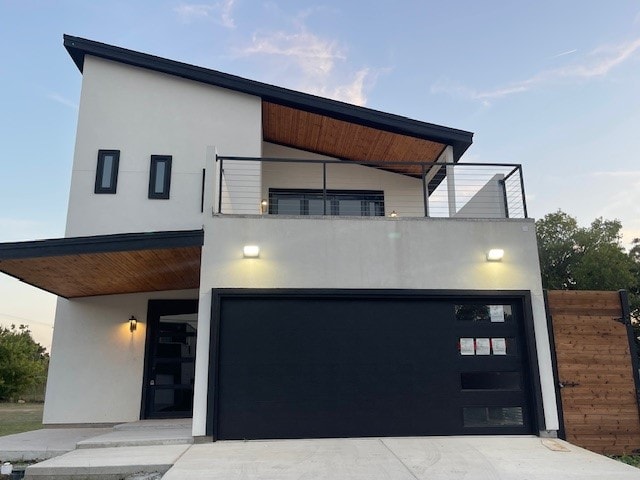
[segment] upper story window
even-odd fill
[[[297,189],[269,189],[269,213],[287,215],[329,215],[352,216],[384,216],[384,193],[380,191],[336,190],[326,190],[326,207],[323,201],[323,190]]]
[[[99,194],[116,194],[117,179],[119,164],[119,160],[120,150],[98,150],[98,157],[95,184],[94,193]]]
[[[171,171],[172,156],[164,155],[151,155],[151,162],[148,198],[153,199],[169,199],[170,193]]]

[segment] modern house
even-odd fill
[[[110,424],[157,418],[193,417],[193,436],[230,439],[493,434],[552,435],[559,429],[553,373],[533,220],[528,218],[520,165],[464,163],[463,155],[473,141],[471,133],[310,95],[77,37],[64,36],[64,44],[83,78],[65,238],[0,244],[0,271],[59,296],[44,414],[45,425]]]

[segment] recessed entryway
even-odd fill
[[[148,309],[148,326],[146,343],[145,370],[141,419],[161,418],[187,418],[192,416],[193,408],[198,300],[151,300]]]

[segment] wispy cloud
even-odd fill
[[[305,92],[320,96],[334,99],[361,106],[365,105],[367,101],[365,93],[367,86],[367,82],[371,83],[372,74],[369,68],[364,68],[352,74],[352,79],[348,83],[331,86],[321,85],[314,85],[310,84],[305,87]]]
[[[48,95],[47,93],[47,98],[53,101],[73,109],[78,110],[78,104],[56,93],[49,93]]]
[[[486,90],[480,90],[453,83],[449,81],[440,81],[433,84],[431,88],[431,93],[444,93],[463,98],[480,101],[487,106],[493,100],[528,91],[540,86],[554,82],[587,79],[605,76],[614,68],[633,57],[640,49],[640,37],[633,40],[615,45],[603,46],[594,50],[579,62],[562,67],[543,71],[527,79],[512,83],[507,85]],[[567,51],[556,56],[568,55],[575,51]]]
[[[294,31],[258,32],[254,34],[250,43],[236,52],[241,56],[259,56],[278,64],[278,70],[285,74],[291,87],[313,94],[327,97],[358,105],[365,105],[367,101],[366,92],[374,82],[378,73],[366,66],[355,70],[350,69],[347,63],[348,57],[346,48],[334,40],[329,40],[309,31],[303,23],[310,11],[306,11],[294,19]]]
[[[335,41],[328,41],[304,30],[295,33],[277,32],[266,34],[254,34],[250,45],[240,51],[243,55],[270,55],[292,60],[302,69],[303,73],[311,75],[326,75],[331,73],[337,60],[345,60],[346,56]]]
[[[572,54],[577,52],[579,50],[577,49],[573,49],[571,50],[565,51],[558,54],[552,56],[551,58],[557,58]]]
[[[210,4],[204,3],[183,3],[173,9],[184,23],[190,23],[193,21],[201,19],[212,19],[221,25],[227,28],[235,28],[235,22],[232,14],[235,0],[224,0]]]
[[[568,66],[557,71],[558,76],[569,77],[580,77],[587,78],[606,75],[610,70],[626,61],[640,49],[640,37],[635,40],[611,46],[602,46],[591,52],[590,57],[591,60],[587,63]]]

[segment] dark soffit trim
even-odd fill
[[[0,260],[19,259],[68,255],[98,253],[142,250],[202,246],[204,241],[204,230],[189,230],[187,231],[170,231],[139,233],[132,233],[63,238],[20,242],[0,243]]]
[[[454,146],[454,161],[459,159],[472,143],[473,133],[466,131],[420,121],[401,116],[375,110],[267,84],[229,74],[107,44],[65,34],[63,43],[80,72],[83,72],[85,54],[133,66],[147,69],[259,97],[265,101],[331,117],[337,119],[378,129]]]

